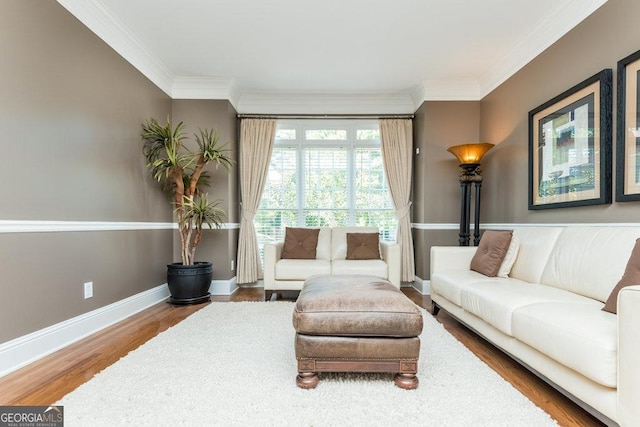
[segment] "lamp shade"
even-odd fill
[[[453,154],[457,158],[461,165],[464,164],[480,164],[482,157],[495,145],[490,143],[470,143],[450,147],[447,151]]]

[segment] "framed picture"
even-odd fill
[[[617,141],[616,164],[616,201],[640,201],[640,50],[631,55],[619,61],[617,65],[618,86],[617,91]]]
[[[606,69],[529,112],[529,210],[581,206],[611,203],[612,103],[612,69]]]

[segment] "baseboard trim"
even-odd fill
[[[106,306],[7,342],[0,345],[0,377],[4,376],[105,328],[141,311],[166,299],[169,295],[168,287],[164,284]]]
[[[0,345],[0,377],[4,376],[105,328],[116,323],[166,299],[170,295],[166,283],[156,287],[122,300],[32,333],[7,342]],[[212,280],[210,290],[211,295],[232,295],[238,288],[236,277],[228,280]]]
[[[414,281],[411,287],[417,291],[422,295],[430,295],[430,280],[424,280],[417,276],[414,276]]]
[[[212,295],[232,295],[238,288],[237,281],[237,277],[234,277],[228,280],[212,280],[211,285],[209,291]]]

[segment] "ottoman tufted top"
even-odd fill
[[[396,287],[385,279],[367,275],[316,275],[307,279],[297,300],[293,315],[293,324],[297,334],[362,337],[416,337],[421,333],[423,325],[422,311]]]

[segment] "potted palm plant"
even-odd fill
[[[209,201],[202,189],[210,185],[210,173],[204,168],[209,164],[214,164],[216,170],[220,165],[228,171],[235,164],[230,154],[229,142],[221,143],[217,132],[212,129],[200,129],[198,134],[194,134],[197,150],[192,150],[185,145],[186,139],[183,121],[173,127],[169,117],[164,125],[153,119],[148,120],[142,124],[143,153],[152,177],[158,182],[173,204],[181,242],[181,262],[167,264],[167,282],[171,295],[170,302],[176,304],[195,304],[211,300],[209,290],[212,277],[212,262],[195,262],[195,253],[202,236],[203,224],[219,229],[226,214],[219,206],[223,200]]]

